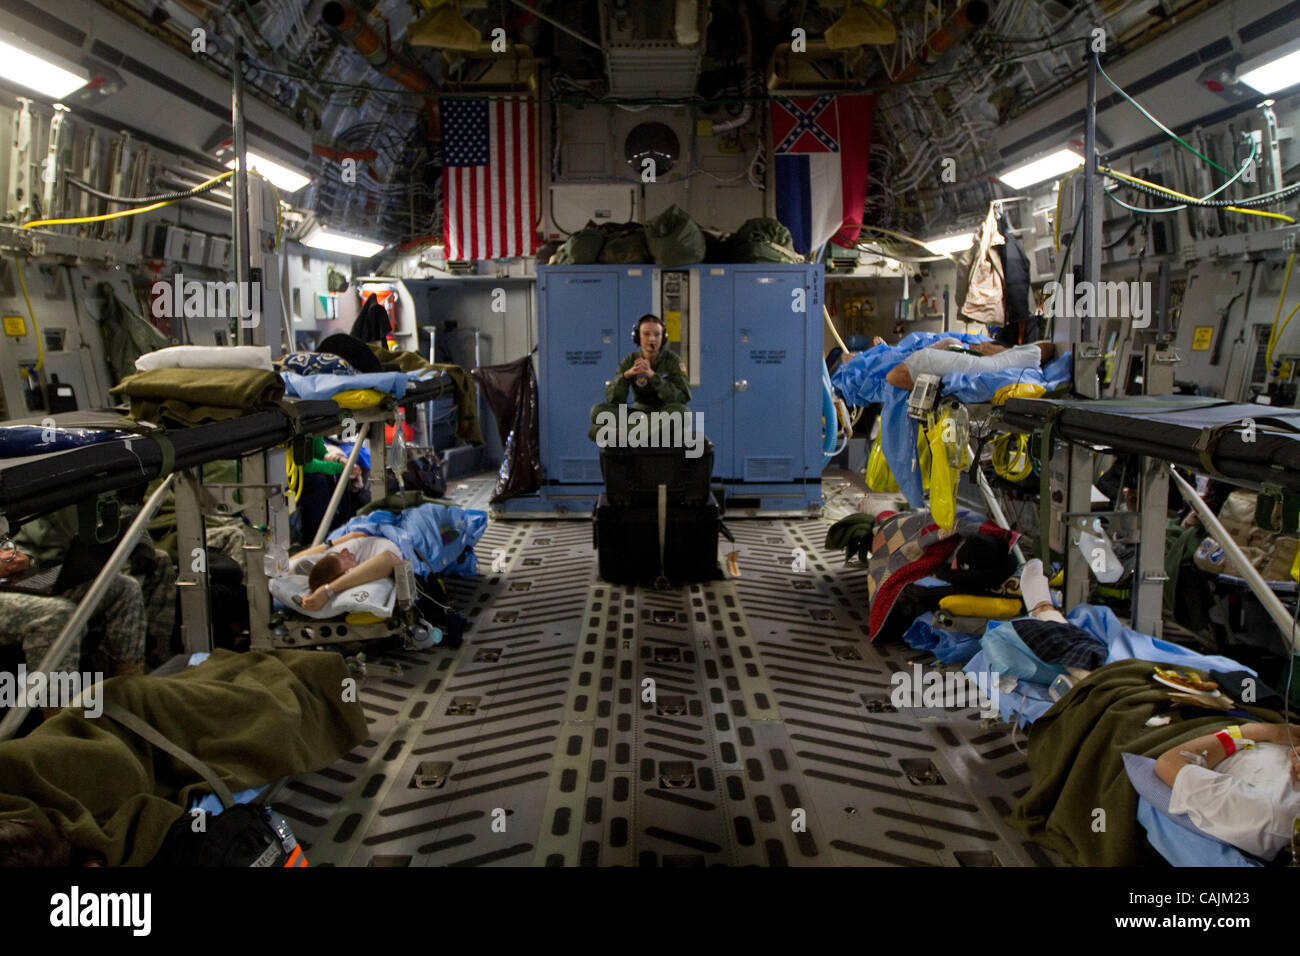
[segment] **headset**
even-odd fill
[[[661,345],[667,345],[667,334],[666,323],[656,315],[647,313],[639,318],[633,328],[632,340],[634,345],[640,347],[639,330],[642,324],[649,322],[653,322],[657,324],[661,327],[662,333]]]

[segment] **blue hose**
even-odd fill
[[[822,410],[824,421],[823,453],[828,461],[833,455],[835,450],[838,425],[838,420],[834,402],[833,390],[828,371],[822,362],[823,395]]]

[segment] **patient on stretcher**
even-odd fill
[[[297,553],[290,558],[291,566],[297,566],[300,559],[310,559],[320,555],[312,564],[308,579],[309,592],[296,601],[300,607],[312,611],[319,610],[342,591],[390,576],[403,559],[399,547],[388,539],[358,531],[341,536],[332,545],[322,544]]]
[[[1028,367],[1039,368],[1055,356],[1055,345],[1049,341],[1008,347],[993,342],[964,343],[952,338],[946,338],[913,353],[887,373],[886,380],[889,384],[905,389],[911,389],[916,375],[935,374],[942,376],[954,372],[976,373],[1011,368]]]

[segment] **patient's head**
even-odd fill
[[[66,867],[73,863],[73,848],[71,843],[61,837],[57,837],[25,823],[13,820],[0,820],[0,867]]]
[[[308,580],[308,586],[313,591],[332,582],[345,573],[346,569],[338,554],[332,553],[324,556],[311,570]]]

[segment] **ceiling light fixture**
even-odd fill
[[[925,240],[925,247],[937,254],[945,254],[959,252],[969,249],[975,238],[974,232],[965,232]]]
[[[355,256],[361,258],[371,258],[385,248],[385,244],[341,233],[319,226],[301,240],[304,245],[313,248]]]
[[[312,181],[310,177],[251,151],[247,151],[250,170],[263,176],[283,192],[292,194],[296,192]],[[238,161],[233,157],[225,162],[226,169],[234,169]]]
[[[1244,62],[1237,68],[1236,75],[1237,80],[1264,94],[1273,94],[1300,83],[1300,39],[1263,55]]]
[[[85,70],[74,72],[3,39],[0,39],[0,79],[57,100],[64,99],[87,84],[89,77]]]
[[[999,174],[997,178],[1012,188],[1017,190],[1026,188],[1050,179],[1056,178],[1085,164],[1084,157],[1073,149],[1062,148],[1011,168]]]

